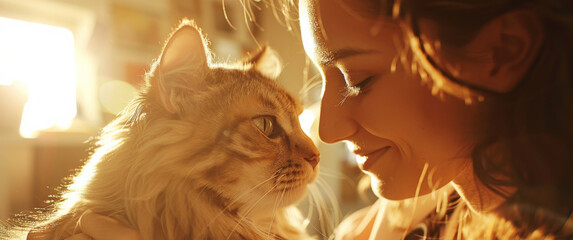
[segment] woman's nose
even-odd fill
[[[348,102],[344,103],[345,99],[343,93],[345,81],[338,79],[326,79],[323,83],[323,94],[321,102],[321,106],[319,122],[319,135],[322,141],[329,143],[333,143],[344,140],[351,136],[357,129],[357,124],[352,117],[352,107]],[[323,78],[328,76],[324,74]]]

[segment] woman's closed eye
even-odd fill
[[[375,78],[375,76],[370,76],[361,80],[354,82],[350,80],[346,80],[345,92],[344,94],[345,98],[350,97],[355,97],[361,94],[364,94],[368,92],[369,88],[369,87]]]

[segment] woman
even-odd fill
[[[468,216],[442,231],[442,236],[461,234],[466,238],[482,238],[487,232],[492,237],[505,238],[526,237],[532,234],[558,234],[573,209],[573,185],[566,172],[572,170],[573,82],[569,73],[573,67],[566,59],[573,57],[570,44],[572,40],[571,7],[557,1],[550,3],[538,1],[419,1],[402,1],[400,5],[377,1],[338,1],[338,5],[328,1],[301,1],[299,7],[304,49],[322,73],[324,85],[319,130],[321,139],[326,142],[349,141],[355,144],[355,154],[363,156],[358,165],[372,178],[372,188],[377,195],[386,199],[399,200],[426,194],[450,181],[469,210],[456,212]],[[366,236],[376,234],[366,228],[362,234]]]
[[[321,72],[324,84],[319,131],[322,140],[331,143],[345,140],[353,143],[361,169],[371,177],[373,190],[382,201],[351,216],[341,226],[336,237],[340,239],[371,239],[422,235],[447,239],[458,238],[573,238],[573,180],[567,175],[573,168],[573,81],[572,77],[573,5],[570,1],[500,0],[469,1],[465,0],[404,0],[395,2],[375,0],[301,0],[298,4],[301,31],[305,51]],[[421,217],[412,217],[406,229],[381,229],[381,220],[387,214],[386,200],[416,199],[450,184],[455,189],[449,199],[453,210],[434,214],[435,205],[418,206]],[[137,234],[99,215],[89,214],[82,223],[84,234],[98,239],[98,226],[116,227],[130,239],[137,239]]]

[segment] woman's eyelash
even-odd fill
[[[345,101],[350,97],[356,97],[361,94],[364,94],[368,89],[367,90],[368,84],[372,82],[372,80],[376,78],[374,76],[370,76],[357,84],[353,86],[351,86],[347,84],[344,88],[343,93],[342,91],[343,98],[339,104],[340,105],[344,104]]]
[[[344,94],[345,98],[351,97],[355,97],[359,95],[360,94],[364,93],[367,89],[368,84],[374,79],[374,76],[371,76],[361,81],[357,84],[353,86],[347,85],[345,88],[345,92]]]

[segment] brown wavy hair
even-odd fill
[[[472,156],[475,175],[485,186],[508,199],[507,204],[517,204],[521,206],[536,206],[567,217],[573,209],[573,180],[569,173],[573,171],[573,17],[573,2],[565,0],[492,0],[466,1],[456,0],[404,0],[401,5],[401,16],[415,16],[436,21],[442,46],[462,46],[470,41],[485,24],[496,17],[513,10],[527,10],[538,15],[546,30],[545,40],[536,60],[518,86],[508,93],[499,94],[491,93],[487,95],[488,100],[482,104],[488,104],[489,113],[484,122],[485,138],[475,147]],[[514,187],[518,190],[510,195],[502,190],[505,185]]]
[[[506,93],[498,93],[465,83],[457,79],[433,64],[426,65],[435,72],[445,75],[451,83],[460,85],[485,97],[485,101],[477,104],[485,104],[488,111],[482,123],[483,134],[472,152],[472,162],[476,178],[493,192],[505,197],[507,201],[494,212],[497,218],[489,218],[486,224],[479,226],[471,226],[475,236],[498,238],[531,238],[537,234],[545,234],[557,237],[573,237],[571,231],[562,228],[573,210],[573,178],[569,175],[573,168],[573,2],[565,0],[403,0],[398,2],[384,1],[380,6],[394,11],[382,11],[403,23],[418,41],[412,41],[422,43],[417,26],[417,19],[427,19],[435,22],[438,27],[438,40],[443,48],[465,46],[476,36],[483,26],[495,18],[511,11],[526,10],[534,13],[538,16],[546,31],[546,36],[536,59],[525,76],[515,88]],[[423,57],[426,62],[434,63],[433,58],[422,49]],[[424,44],[414,44],[409,46],[414,51],[419,50]],[[509,186],[517,191],[510,193],[504,191]]]

